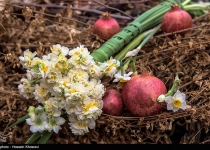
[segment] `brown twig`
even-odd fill
[[[200,143],[200,144],[204,144],[208,142],[210,142],[210,139],[206,140]]]
[[[109,9],[118,11],[119,12],[129,17],[134,20],[135,18],[131,16],[116,8],[108,6],[95,0],[92,1],[94,2]]]
[[[27,44],[23,44],[19,46],[22,47],[29,47],[33,48],[40,47],[40,45],[38,44],[33,44],[29,45]],[[2,43],[0,43],[0,45],[5,46],[10,46],[15,47],[18,45],[14,44]],[[51,47],[53,45],[51,44],[44,44],[46,45],[42,45],[42,47],[47,48]],[[61,44],[64,46],[68,46],[66,47],[71,46],[78,46],[74,44]],[[87,45],[87,47],[91,46],[92,45]]]
[[[41,4],[36,4],[30,3],[32,4],[26,3],[14,3],[15,5],[13,6],[21,8],[24,8],[21,6],[20,5],[30,6],[43,7],[48,7],[51,5]],[[71,7],[72,10],[82,11],[94,13],[99,14],[101,15],[103,12],[98,10],[90,9],[86,9]],[[131,20],[131,18],[129,17],[112,14],[110,14],[111,17],[120,19]],[[63,9],[67,7],[65,6],[54,5],[54,7],[58,8],[62,8]],[[47,16],[53,17],[57,17],[55,15],[51,15],[46,13],[41,13]],[[64,19],[68,19],[71,20],[73,19],[62,17],[60,18]],[[32,10],[35,11],[33,12],[40,13],[39,11]],[[80,22],[78,23],[83,23],[83,24],[85,23],[75,20],[74,21]]]
[[[151,1],[149,0],[141,0],[139,1],[131,1],[117,2],[110,2],[109,5],[116,5],[119,4],[117,5],[126,4],[140,4]],[[81,2],[83,3],[79,3],[79,5],[97,5],[97,4],[85,2]],[[64,4],[67,4],[68,0],[66,3],[64,0]],[[75,4],[75,2],[72,2],[72,4]]]
[[[208,26],[210,25],[209,23],[204,24],[199,26],[192,27],[187,29],[180,30],[175,32],[168,33],[164,33],[160,35],[154,36],[158,38],[163,37],[170,35],[171,35],[185,31],[186,31],[199,28],[203,27]]]
[[[86,23],[71,18],[67,18],[67,17],[59,17],[66,20],[71,20],[74,21],[84,25],[87,25]],[[32,10],[34,12],[39,14],[42,14],[49,17],[53,17],[53,18],[56,18],[57,16],[46,13],[38,12],[40,11]],[[19,5],[12,5],[18,8],[23,8],[23,6],[19,6]],[[27,4],[30,5],[30,4]],[[37,5],[38,5],[38,4]],[[89,26],[89,25],[88,26]]]

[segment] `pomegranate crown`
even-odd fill
[[[103,12],[102,15],[103,18],[110,18],[110,14],[107,10],[106,12]]]
[[[174,9],[172,10],[176,9],[180,9],[179,4],[175,3],[174,2],[171,6],[171,9]]]
[[[153,75],[153,73],[150,67],[148,66],[144,67],[142,70],[142,74],[145,75]]]

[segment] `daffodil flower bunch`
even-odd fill
[[[95,121],[102,113],[103,102],[102,98],[105,92],[105,88],[101,81],[101,77],[106,76],[114,77],[114,76],[118,70],[120,63],[111,57],[109,60],[102,63],[94,61],[94,60],[87,48],[81,45],[71,50],[68,48],[59,44],[51,46],[51,53],[42,56],[42,58],[36,57],[37,53],[29,50],[24,51],[24,55],[19,57],[21,65],[26,69],[26,78],[22,78],[18,88],[21,95],[28,99],[34,98],[39,103],[39,107],[30,106],[28,109],[28,113],[29,117],[25,121],[31,126],[30,129],[32,133],[45,131],[58,133],[61,128],[60,126],[65,123],[65,115],[68,119],[70,128],[73,134],[78,135],[83,135],[95,127]]]

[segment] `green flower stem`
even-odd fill
[[[41,114],[44,110],[44,108],[40,109],[39,108],[35,108],[35,113],[40,113]]]
[[[159,28],[160,28],[161,24],[158,25],[158,26],[153,29],[151,29],[141,34],[136,38],[122,50],[119,54],[114,57],[114,59],[119,60],[124,59],[125,56],[127,52],[128,52],[134,49],[139,43],[140,42],[142,41],[142,43],[136,48],[140,50],[149,39],[156,33]]]
[[[184,6],[188,4],[188,3],[192,1],[190,0],[185,0],[184,3],[183,1],[181,5]]]
[[[40,137],[41,137],[42,133],[39,132],[35,132],[26,142],[25,144],[31,144],[35,141]]]
[[[123,70],[126,70],[128,68],[131,61],[131,57],[127,58],[127,59],[124,63]]]
[[[114,57],[114,59],[119,60],[121,60],[125,57],[126,53],[130,51],[131,50],[132,50],[137,46],[138,46],[141,41],[148,35],[153,31],[151,30],[149,30],[143,33],[138,36],[132,41],[118,54]]]
[[[54,132],[52,130],[51,132],[45,131],[43,134],[43,135],[37,143],[38,144],[46,144],[47,142]]]
[[[39,78],[35,79],[31,81],[30,80],[30,85],[33,86],[35,85],[38,80],[42,79],[43,78]]]
[[[18,124],[22,123],[24,121],[30,117],[29,114],[27,114],[21,118],[14,123],[10,126],[7,128],[11,128]]]
[[[188,11],[193,10],[197,11],[202,10],[210,10],[210,8],[206,7],[202,7],[196,6],[197,7],[192,7],[188,6],[190,7],[186,6],[183,8]]]
[[[173,84],[171,88],[168,92],[168,93],[165,94],[165,97],[170,96],[171,96],[176,92],[178,87],[180,84],[180,80],[178,76],[178,75],[177,73]]]
[[[163,24],[159,24],[158,26],[153,29],[151,33],[149,33],[149,34],[141,43],[137,48],[140,49],[144,46],[149,39],[154,35],[161,26]]]
[[[124,72],[123,63],[121,59],[120,63],[121,75],[122,76],[124,76]]]
[[[209,6],[210,8],[210,3],[208,2],[198,3],[194,2],[190,2],[188,5],[184,5],[183,8],[184,10],[189,12],[190,13],[192,11],[201,11],[210,10]]]
[[[137,75],[139,73],[137,73],[135,64],[136,62],[136,56],[132,57],[131,59],[132,63],[131,61],[131,66],[133,73],[133,75]]]

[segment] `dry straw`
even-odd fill
[[[161,79],[166,85],[169,90],[173,82],[175,73],[179,72],[181,83],[180,89],[187,95],[186,101],[189,109],[179,111],[175,113],[171,112],[165,110],[158,115],[146,117],[134,117],[125,110],[121,116],[112,116],[104,114],[97,119],[97,124],[95,129],[90,131],[87,135],[81,136],[76,136],[71,134],[67,124],[63,126],[61,131],[50,139],[48,143],[98,143],[102,144],[109,143],[115,143],[119,144],[126,143],[175,143],[205,143],[209,141],[209,134],[208,130],[210,123],[210,103],[209,99],[210,95],[210,83],[209,79],[210,73],[210,33],[208,20],[210,19],[209,14],[194,19],[194,26],[191,31],[185,38],[177,36],[173,41],[160,31],[152,38],[146,44],[138,55],[136,66],[139,74],[144,66],[149,66],[153,70],[153,74]],[[25,100],[18,92],[17,86],[21,78],[25,75],[25,71],[20,66],[18,56],[22,55],[24,50],[30,48],[31,51],[38,51],[38,55],[41,56],[49,52],[49,46],[58,43],[71,48],[76,47],[80,44],[84,44],[91,51],[100,47],[105,41],[92,34],[90,26],[81,24],[72,18],[64,20],[63,16],[69,16],[71,12],[70,7],[66,13],[57,14],[56,17],[47,16],[43,13],[44,9],[34,11],[32,8],[26,7],[21,8],[10,5],[8,5],[5,11],[0,14],[0,20],[1,24],[0,29],[0,55],[0,108],[0,126],[1,132],[7,133],[6,127],[14,122],[19,118],[25,115],[29,105],[38,105],[33,99],[29,100]],[[22,123],[11,130],[12,136],[7,143],[24,143],[31,135],[28,124]],[[122,86],[119,84],[113,83],[108,79],[104,78],[103,83],[108,88],[114,87],[121,90]],[[23,11],[21,15],[17,12]]]

